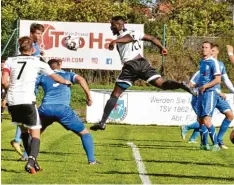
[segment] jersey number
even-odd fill
[[[23,64],[21,69],[17,77],[17,80],[20,79],[21,76],[26,64],[26,62],[16,62],[19,64]]]
[[[135,41],[132,45],[132,51],[137,50],[141,48],[141,46],[139,42],[140,41]]]

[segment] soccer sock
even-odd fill
[[[195,141],[196,139],[199,135],[199,128],[195,128],[197,129],[194,129],[193,133],[190,138],[189,141]]]
[[[36,161],[31,158],[30,157],[31,156],[35,158],[36,159],[38,155],[40,146],[40,139],[36,138],[32,138],[30,147],[31,149],[29,153],[29,159],[28,160],[29,164],[34,165],[35,162]]]
[[[195,122],[191,124],[186,126],[188,130],[193,129],[199,129],[200,127],[200,126],[199,122]]]
[[[19,126],[17,124],[16,131],[16,132],[14,140],[15,141],[18,143],[22,142],[21,141],[21,130]]]
[[[217,137],[215,128],[212,124],[211,127],[208,128],[209,134],[211,139],[213,143],[213,145],[216,145],[217,143]]]
[[[26,152],[29,154],[30,152],[30,143],[32,143],[28,141],[31,140],[30,137],[29,133],[25,132],[27,133],[23,133],[22,132],[21,137],[23,141],[23,144]]]
[[[110,98],[107,102],[105,106],[103,115],[101,121],[101,123],[106,123],[107,120],[111,112],[116,104],[116,103],[118,99],[119,98],[114,97],[110,97]]]
[[[166,80],[168,81],[163,82],[161,88],[164,90],[172,90],[182,88],[182,87],[181,83],[171,80]]]
[[[29,155],[34,157],[37,158],[39,152],[40,144],[40,139],[36,138],[32,138],[31,143],[31,147],[30,154]]]
[[[201,144],[203,145],[207,145],[208,143],[208,129],[207,128],[203,123],[200,127],[201,140]]]
[[[90,133],[86,133],[88,134],[81,135],[81,138],[83,146],[84,149],[88,158],[89,163],[90,162],[94,162],[95,161],[94,150],[94,146],[92,137]]]
[[[217,134],[217,139],[219,144],[223,144],[223,138],[222,140],[223,136],[227,130],[229,126],[231,123],[231,121],[227,119],[224,119],[221,125],[218,135]]]

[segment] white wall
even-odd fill
[[[125,123],[139,125],[148,125],[152,124],[161,125],[183,125],[192,123],[196,120],[196,116],[190,104],[191,100],[191,95],[187,93],[173,92],[135,91],[126,91],[118,101],[116,106],[109,117],[108,121],[121,123]],[[87,114],[86,118],[87,122],[94,123],[98,122],[101,119],[106,102],[109,98],[111,91],[96,90],[92,90],[91,94],[93,98],[93,104],[91,107],[87,107]],[[224,117],[218,110],[215,110],[212,121],[215,126],[219,126],[221,123]],[[227,100],[234,110],[234,94],[227,94]],[[234,120],[231,125],[234,126]]]

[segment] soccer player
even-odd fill
[[[230,106],[226,100],[225,99],[225,94],[221,92],[220,86],[219,88],[215,90],[219,93],[218,100],[216,107],[221,113],[225,115],[225,117],[221,125],[217,138],[219,146],[223,149],[228,149],[228,147],[224,145],[223,139],[223,136],[227,130],[233,119],[233,113]],[[188,142],[189,143],[196,143],[196,139],[199,134],[199,127],[200,127],[198,122],[195,122],[189,125],[183,126],[182,125],[181,134],[183,139],[185,140],[186,133],[191,129],[194,129],[194,131]],[[229,90],[233,93],[234,93],[234,88],[226,72],[225,66],[223,62],[219,61],[220,68],[222,77],[222,79]],[[218,59],[219,50],[219,46],[217,44],[213,44],[212,47],[212,56],[216,59]],[[190,83],[195,84],[197,83],[200,76],[200,75],[199,71],[195,73],[195,74],[190,81]],[[195,99],[195,101],[193,100],[197,97],[193,97],[192,105],[195,111],[195,113],[197,113],[196,106],[197,101]]]
[[[9,107],[9,111],[11,114],[13,124],[14,123],[23,125],[22,128],[22,132],[21,136],[23,141],[24,147],[28,154],[29,154],[28,161],[25,167],[25,170],[30,173],[36,173],[37,170],[40,170],[39,166],[36,160],[39,152],[40,140],[40,130],[41,126],[37,108],[35,104],[36,99],[34,92],[36,79],[39,72],[45,73],[58,82],[64,84],[69,85],[72,83],[69,81],[64,79],[58,75],[53,72],[47,64],[43,62],[37,57],[31,56],[34,51],[33,46],[33,40],[29,37],[26,36],[19,38],[18,44],[19,42],[19,50],[21,53],[21,55],[14,57],[9,57],[7,60],[3,70],[2,81],[2,85],[4,88],[8,88],[7,100]],[[28,141],[30,133],[32,138],[30,144]],[[10,81],[7,79],[10,78]]]
[[[197,112],[199,123],[200,123],[201,141],[202,141],[200,149],[210,150],[208,143],[207,135],[208,131],[211,139],[213,143],[212,151],[216,151],[220,150],[217,140],[217,136],[215,131],[215,127],[212,125],[211,120],[213,113],[218,101],[218,96],[219,96],[215,89],[219,88],[219,86],[221,82],[221,76],[219,64],[217,60],[212,57],[212,45],[210,42],[206,41],[202,43],[202,53],[203,57],[200,62],[200,77],[198,83],[194,87],[198,87],[199,91],[198,98],[198,114]]]
[[[38,41],[39,43],[42,39],[42,35],[44,31],[44,26],[40,24],[36,23],[32,23],[30,26],[30,37],[32,38],[33,42],[33,46],[35,50],[33,54],[31,55],[35,56],[39,56],[39,57],[44,55],[44,51],[41,50],[38,44]]]
[[[234,65],[234,51],[233,46],[229,45],[226,45],[228,55],[230,60],[233,65]]]
[[[91,135],[87,129],[86,129],[84,124],[71,108],[70,105],[71,90],[70,87],[63,85],[57,83],[46,75],[42,75],[38,77],[36,84],[36,90],[40,84],[44,91],[44,95],[41,106],[39,108],[39,113],[41,118],[42,126],[41,133],[50,125],[54,122],[59,122],[65,129],[70,130],[74,133],[78,135],[81,139],[84,149],[87,155],[89,165],[90,164],[96,164],[100,162],[95,161],[93,140]],[[62,64],[62,60],[51,59],[48,63],[55,73],[61,76],[65,79],[70,80],[74,84],[80,84],[84,91],[86,95],[86,101],[88,106],[92,105],[92,100],[88,86],[84,78],[72,72],[67,72],[61,69]]]
[[[141,54],[140,49],[142,47],[139,40],[149,41],[160,48],[162,55],[167,55],[168,52],[167,49],[162,46],[159,40],[152,36],[147,34],[141,33],[136,32],[125,28],[125,19],[121,16],[114,16],[111,21],[111,29],[114,35],[117,35],[117,39],[112,41],[109,45],[109,50],[113,50],[116,45],[122,62],[124,64],[121,72],[116,82],[114,89],[111,94],[110,99],[107,101],[101,121],[89,128],[96,131],[97,129],[104,130],[106,126],[106,122],[120,95],[127,89],[132,86],[135,81],[139,79],[143,79],[152,85],[160,88],[164,90],[168,90],[177,89],[181,88],[190,93],[193,93],[193,90],[185,84],[170,80],[164,81],[160,74],[158,74],[154,68],[150,64]]]
[[[36,23],[32,23],[30,26],[30,37],[33,41],[33,45],[34,51],[32,54],[32,56],[36,56],[41,58],[40,59],[44,61],[42,57],[40,57],[44,55],[44,51],[41,50],[38,44],[42,39],[42,35],[44,31],[44,26],[40,24]],[[21,139],[21,131],[20,126],[17,125],[16,129],[16,133],[14,139],[10,142],[12,146],[21,156],[22,157],[17,160],[20,161],[26,161],[28,160],[28,156],[26,150],[23,154],[20,147]]]

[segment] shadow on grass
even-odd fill
[[[196,179],[203,180],[220,180],[234,182],[234,178],[232,177],[229,178],[225,177],[221,177],[205,176],[195,176],[189,175],[173,174],[168,174],[152,173],[147,173],[148,176],[164,177],[166,178],[170,177],[177,178],[186,178],[193,179],[195,181]],[[142,173],[130,172],[125,172],[113,171],[109,171],[107,172],[97,172],[95,173],[102,174],[110,174],[108,175],[112,174],[117,175],[115,174],[126,175],[146,175]]]
[[[62,156],[65,155],[77,155],[81,153],[64,152],[55,152],[43,151],[38,152],[42,154],[56,155]]]
[[[53,152],[45,151],[41,150],[43,151],[38,152],[44,154],[59,155],[75,155],[79,154],[80,156],[80,153],[65,152]],[[2,152],[15,152],[15,150],[13,149],[1,149]]]
[[[25,173],[25,171],[19,171],[13,170],[2,168],[1,167],[1,172],[5,172],[14,173]]]
[[[162,163],[177,164],[181,164],[188,165],[186,164],[191,165],[198,165],[211,166],[209,165],[224,167],[234,167],[234,165],[229,164],[231,165],[224,164],[214,163],[197,162],[181,161],[168,161],[152,160],[141,160],[144,162],[149,162],[158,163]]]

